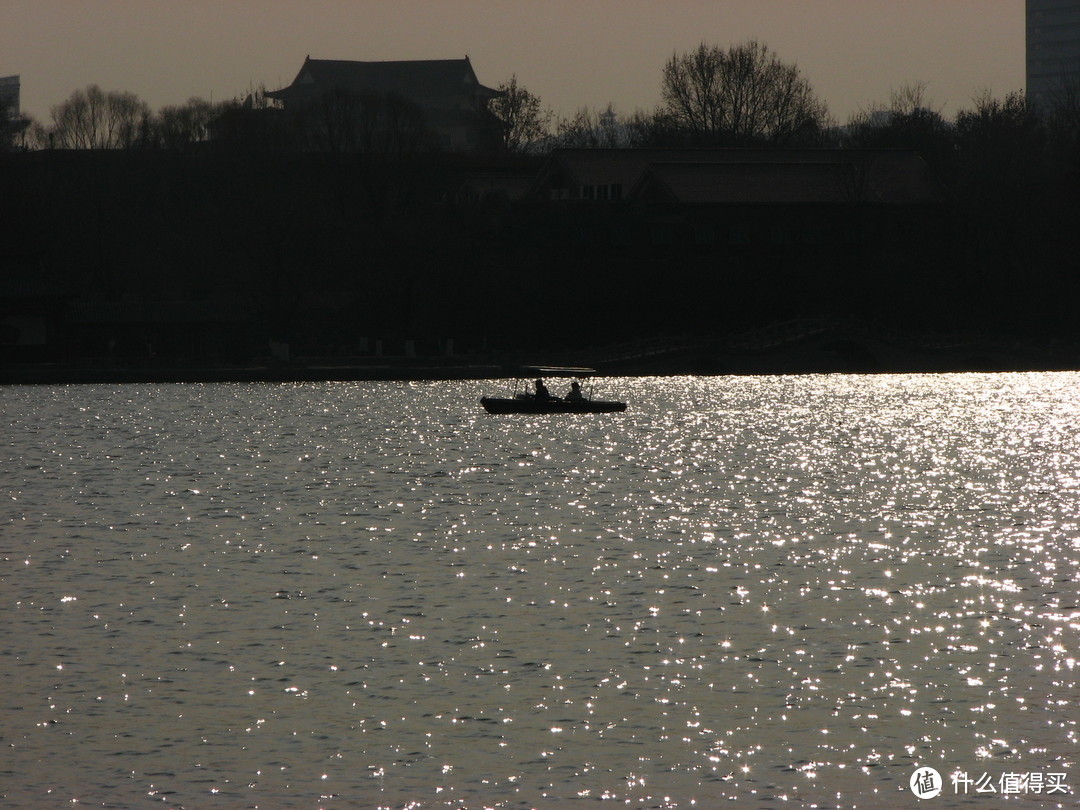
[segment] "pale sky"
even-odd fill
[[[622,113],[653,109],[659,103],[661,70],[666,58],[704,42],[725,47],[755,38],[767,44],[783,61],[796,63],[840,124],[852,113],[886,103],[892,90],[922,82],[933,105],[950,117],[984,90],[998,96],[1024,88],[1024,0],[0,0],[0,76],[20,74],[23,111],[47,122],[50,108],[87,84],[136,93],[155,109],[194,97],[229,100],[262,83],[272,90],[290,83],[306,57],[371,61],[470,57],[480,82],[494,87],[513,75],[555,112],[568,116],[580,107],[603,108],[610,102]]]

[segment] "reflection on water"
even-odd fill
[[[910,806],[909,779],[918,764],[971,775],[972,785],[947,783],[936,806],[994,802],[973,781],[1023,774],[1025,799],[1069,806],[1076,794],[1080,533],[1080,374],[654,379],[616,384],[632,409],[609,417],[492,417],[478,409],[485,383],[32,387],[0,390],[8,428],[0,470],[7,494],[0,517],[0,658],[5,686],[0,701],[0,797],[15,806],[314,807],[550,807],[606,799],[631,807],[792,806]]]

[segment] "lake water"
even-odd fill
[[[605,381],[602,392],[628,399],[628,413],[602,416],[499,417],[483,414],[477,400],[501,382],[7,387],[0,390],[5,425],[0,516],[0,805],[16,807],[330,808],[765,807],[926,807],[1076,806],[1080,708],[1080,373],[666,378]],[[908,784],[926,766],[945,779],[940,797],[922,802]]]

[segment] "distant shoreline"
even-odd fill
[[[821,347],[797,347],[778,351],[643,358],[612,362],[584,362],[580,357],[533,357],[512,362],[484,361],[458,363],[387,358],[385,362],[337,363],[321,359],[309,362],[230,365],[152,363],[133,361],[78,363],[69,362],[8,364],[0,372],[0,385],[155,384],[184,383],[259,383],[387,381],[437,381],[503,379],[521,376],[519,370],[526,365],[591,366],[599,376],[746,376],[836,373],[858,374],[1080,371],[1080,353],[1069,351],[1042,353],[1021,348],[1005,350],[969,347],[962,351],[903,353],[859,346],[824,351]]]
[[[0,366],[0,384],[248,383],[351,381],[433,381],[520,378],[524,366],[589,367],[600,376],[682,376],[924,373],[1080,371],[1080,344],[1059,339],[964,335],[938,336],[900,333],[880,328],[803,319],[761,329],[733,337],[681,336],[650,338],[593,348],[493,350],[484,352],[434,355],[296,353],[287,359],[260,355],[247,362],[217,362],[161,356],[61,357],[9,357]]]
[[[343,366],[311,365],[287,365],[204,366],[96,365],[76,366],[56,364],[5,369],[0,375],[0,385],[118,384],[143,383],[270,383],[341,381],[382,381],[484,379],[511,376],[500,366],[353,365]]]

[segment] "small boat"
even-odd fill
[[[595,369],[570,367],[534,366],[521,369],[515,391],[508,397],[483,397],[480,402],[487,412],[493,414],[552,414],[575,413],[609,413],[626,411],[625,402],[595,399],[581,390],[579,381],[595,375]],[[570,392],[564,397],[548,394],[543,378],[573,378]],[[535,390],[521,391],[521,378],[535,380]]]

